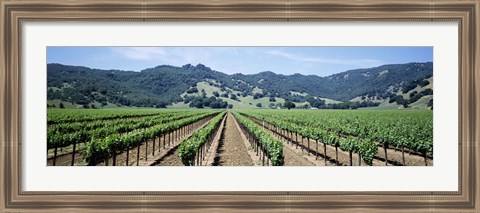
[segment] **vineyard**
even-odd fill
[[[425,110],[257,110],[238,110],[234,111],[202,109],[191,110],[155,109],[104,109],[100,110],[78,109],[49,109],[47,121],[47,165],[52,166],[215,166],[364,166],[372,165],[377,166],[393,165],[418,166],[433,166],[433,112]]]
[[[414,155],[423,157],[424,165],[429,165],[429,161],[433,159],[433,113],[429,111],[417,111],[413,110],[395,111],[300,111],[253,110],[241,112],[245,115],[289,141],[295,142],[308,152],[314,152],[317,156],[322,153],[325,160],[334,156],[327,156],[326,150],[327,146],[336,148],[335,160],[337,165],[340,163],[338,159],[338,149],[348,152],[349,158],[348,165],[353,165],[353,154],[357,155],[359,166],[363,162],[369,165],[376,159],[384,161],[385,165],[392,164],[408,165],[406,159],[410,156]],[[401,159],[389,159],[388,154],[392,149],[396,151],[401,149]],[[323,146],[324,152],[319,154],[318,145]]]

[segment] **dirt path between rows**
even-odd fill
[[[184,165],[178,156],[178,146],[176,146],[167,153],[164,157],[159,160],[159,164],[155,165],[158,166],[184,166]]]
[[[292,143],[288,144],[281,136],[275,133],[264,126],[264,131],[268,132],[273,137],[283,142],[284,164],[284,166],[320,166],[320,164],[324,161],[316,161],[310,157],[307,156],[308,153],[303,151],[304,150],[298,149]],[[256,124],[261,126],[263,126],[258,123]]]
[[[220,140],[218,145],[217,152],[212,165],[217,166],[255,166],[249,154],[240,130],[236,125],[234,118],[231,113],[227,113],[225,128],[223,132]]]
[[[303,157],[298,155],[298,154],[285,144],[284,145],[283,149],[284,155],[284,162],[285,162],[284,166],[315,166],[315,164],[309,161]]]
[[[214,118],[211,118],[201,124],[202,125],[197,126],[197,128],[193,131],[189,133],[172,145],[168,151],[169,152],[159,154],[157,157],[152,158],[151,162],[146,162],[145,165],[154,166],[184,166],[184,165],[180,158],[178,154],[178,148],[183,139],[189,138],[193,133],[198,131],[206,126]]]

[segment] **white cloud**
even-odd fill
[[[226,73],[255,73],[266,70],[270,70],[285,74],[297,73],[298,72],[306,74],[318,74],[319,67],[323,70],[328,69],[329,65],[338,65],[343,67],[338,69],[362,68],[371,67],[382,65],[382,61],[370,59],[344,59],[340,56],[336,57],[331,56],[327,57],[316,55],[304,55],[280,49],[275,49],[232,47],[210,47],[206,48],[200,47],[111,47],[110,50],[116,60],[122,60],[126,63],[141,64],[148,64],[148,66],[153,66],[166,64],[176,66],[181,66],[185,64],[191,64],[195,65],[201,63],[214,69]],[[147,65],[138,65],[140,70]]]
[[[267,54],[280,57],[299,62],[317,63],[322,64],[326,64],[347,65],[362,66],[366,67],[377,66],[382,64],[382,61],[377,60],[373,59],[337,59],[318,57],[306,57],[301,55],[289,53],[287,52],[275,50],[271,50],[264,52]]]
[[[116,48],[111,48],[112,51],[120,55],[129,59],[140,60],[152,60],[165,59],[168,55],[167,51],[160,47],[114,47]]]
[[[124,60],[141,61],[146,61],[160,65],[166,64],[176,66],[181,66],[185,64],[191,64],[195,65],[201,63],[216,70],[223,65],[222,61],[218,59],[219,56],[235,54],[239,54],[235,48],[225,48],[221,47],[209,48],[187,47],[111,47],[110,49],[112,53]],[[220,70],[224,72],[228,72],[228,70]]]

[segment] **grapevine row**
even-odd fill
[[[160,116],[152,118],[148,118],[137,120],[132,121],[128,120],[124,122],[116,122],[112,125],[108,124],[101,128],[90,128],[88,127],[84,128],[78,127],[78,130],[70,133],[63,132],[58,129],[48,129],[47,136],[47,149],[66,147],[78,143],[86,143],[96,138],[104,138],[110,135],[115,134],[126,133],[135,130],[148,128],[157,125],[162,124],[181,119],[187,118],[193,115],[198,115],[198,113],[187,113],[173,116]]]
[[[187,114],[172,115],[174,114],[161,115],[153,117],[144,118],[132,120],[130,119],[124,119],[113,121],[103,121],[93,122],[85,126],[79,125],[69,126],[72,124],[57,124],[52,127],[49,127],[47,133],[48,143],[49,149],[53,146],[62,147],[70,145],[74,142],[85,142],[82,139],[87,139],[102,137],[106,137],[110,134],[127,132],[139,128],[146,128],[157,124],[166,123],[178,119],[182,119],[199,113],[185,113]],[[85,135],[83,138],[80,135]]]
[[[324,145],[324,154],[323,152],[325,164],[327,160],[326,156],[326,149],[327,145],[335,147],[336,152],[336,161],[338,166],[338,148],[349,153],[350,165],[353,165],[353,153],[358,154],[361,159],[363,159],[366,164],[372,165],[373,159],[377,152],[377,148],[374,142],[363,140],[359,140],[358,138],[350,137],[344,138],[338,137],[334,134],[329,133],[325,132],[318,132],[314,135],[311,135],[308,137],[297,132],[290,131],[286,129],[283,129],[267,122],[268,125],[272,125],[271,130],[278,134],[282,134],[289,139],[293,138],[293,134],[295,134],[296,141],[298,141],[298,135],[302,136],[302,147],[303,145],[303,139],[307,138],[308,145],[301,148],[305,148],[309,151],[315,151],[317,159],[319,154],[318,150],[318,146],[316,146],[317,150],[313,150],[310,146],[310,139],[315,140],[316,144],[320,142]],[[244,115],[250,117],[252,116]],[[287,137],[289,135],[290,137]]]
[[[206,113],[200,115],[192,116],[188,118],[154,126],[145,131],[140,131],[130,134],[114,134],[107,137],[106,138],[96,139],[89,143],[85,152],[85,157],[89,165],[95,165],[102,161],[111,157],[114,157],[120,153],[136,146],[140,148],[140,145],[148,140],[154,139],[161,135],[168,133],[195,122],[218,113],[219,112],[212,112]]]
[[[111,110],[107,109],[97,110],[88,110],[66,109],[49,109],[47,116],[47,124],[56,124],[63,123],[80,122],[102,120],[108,120],[124,118],[140,117],[145,116],[158,115],[163,113],[166,111],[156,110],[158,109],[145,110],[119,109]]]
[[[337,113],[336,111],[322,112],[303,111],[289,112],[282,111],[282,113],[271,111],[264,111],[260,112],[246,111],[248,115],[271,124],[287,131],[312,139],[319,140],[326,144],[342,149],[351,153],[356,152],[362,155],[361,150],[363,150],[364,160],[369,156],[377,152],[371,144],[375,142],[379,145],[384,147],[386,161],[387,159],[386,150],[389,144],[402,148],[403,163],[405,166],[403,151],[405,147],[423,153],[426,163],[426,152],[431,153],[433,149],[432,136],[432,127],[428,125],[428,120],[422,117],[418,118],[414,118],[407,116],[409,112],[401,112],[405,113],[402,118],[397,117],[399,112],[392,113],[387,111],[388,117],[379,116],[380,113],[375,112],[377,117],[366,117],[373,115],[369,113],[363,114],[355,112],[355,114],[344,114],[348,112]],[[358,132],[352,134],[352,125]],[[369,149],[364,148],[364,144],[368,144]],[[342,126],[348,129],[343,131]]]
[[[232,112],[235,118],[241,125],[240,125],[242,129],[251,134],[246,135],[252,137],[257,145],[256,148],[262,149],[267,156],[271,161],[273,166],[280,166],[284,165],[283,143],[274,138],[266,132],[259,126],[252,121],[248,119],[236,112]]]
[[[191,166],[199,163],[203,159],[204,153],[209,147],[217,131],[220,126],[220,124],[226,113],[227,112],[222,112],[211,120],[206,126],[199,130],[193,133],[191,136],[180,143],[178,155],[184,165]]]
[[[174,116],[188,114],[186,113],[175,112],[167,112],[163,113],[163,114],[139,117],[110,120],[99,120],[82,122],[64,123],[54,124],[48,125],[47,131],[53,133],[60,132],[63,134],[70,133],[82,130],[88,130],[107,127],[110,126],[115,126],[120,125],[138,123],[136,122],[142,121],[158,119]],[[188,113],[194,114],[192,111]]]

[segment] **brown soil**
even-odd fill
[[[72,156],[73,158],[72,152],[59,154],[57,150],[57,154],[56,163],[55,161],[56,166],[71,166]],[[83,149],[76,151],[75,156],[75,160],[74,165],[84,165],[86,164],[85,160],[83,156]],[[47,165],[49,166],[53,166],[53,157],[52,157],[47,160]]]
[[[289,147],[288,146],[284,146],[283,150],[284,154],[284,162],[285,162],[284,166],[315,166],[315,164],[300,156]]]
[[[406,151],[404,152],[405,160],[405,165],[410,166],[425,166],[425,159],[422,157],[418,155],[414,154],[410,154],[410,153]],[[403,165],[402,155],[402,151],[391,148],[387,148],[387,154],[388,162],[395,165]],[[377,157],[383,161],[384,161],[385,157],[384,149],[382,147],[378,147],[378,152]],[[433,159],[431,159],[427,157],[427,165],[432,167],[433,163]]]
[[[156,165],[158,166],[184,166],[184,165],[178,156],[178,149],[177,151],[178,146],[169,151],[169,153],[159,160],[159,164]]]
[[[299,148],[296,144],[292,143],[291,143],[284,137],[278,137],[278,134],[277,136],[278,139],[283,141],[284,143],[284,148],[288,148],[291,152],[304,159],[314,166],[324,166],[335,165],[335,163],[333,162],[328,161],[324,161],[323,155],[318,155],[318,156],[309,152],[308,152],[304,149]]]
[[[222,137],[225,130],[226,120],[227,116],[224,116],[214,137],[209,148],[208,146],[207,149],[205,153],[205,156],[201,163],[201,165],[212,166],[215,160],[216,154],[217,149]]]
[[[216,166],[253,166],[254,164],[249,154],[244,142],[244,137],[242,137],[241,132],[236,125],[234,118],[229,112],[226,118],[225,130],[223,132],[217,148],[217,152],[213,165]]]

